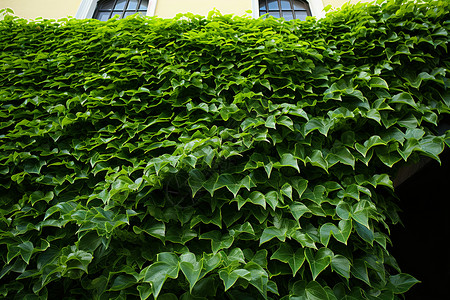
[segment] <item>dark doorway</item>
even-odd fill
[[[428,163],[419,171],[396,188],[396,192],[400,199],[398,204],[403,211],[400,216],[405,226],[399,225],[393,227],[391,233],[391,240],[395,246],[389,250],[397,260],[403,272],[410,274],[422,282],[415,285],[406,295],[406,299],[410,300],[419,299],[450,299],[449,285],[450,281],[450,172],[450,153],[448,151],[441,156],[442,165],[433,160]]]

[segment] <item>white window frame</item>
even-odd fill
[[[309,4],[312,16],[319,18],[319,19],[325,17],[325,13],[323,4],[322,0],[306,0]],[[259,18],[259,0],[252,0],[252,17],[255,18]]]
[[[75,16],[75,18],[82,19],[87,19],[92,18],[97,4],[98,0],[82,0],[77,12]],[[146,16],[154,16],[156,8],[157,0],[149,0],[148,8],[147,11]]]

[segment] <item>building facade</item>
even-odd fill
[[[185,13],[189,12],[202,15],[207,15],[209,11],[215,9],[219,10],[222,14],[233,14],[241,16],[250,12],[252,16],[256,18],[261,14],[268,13],[276,17],[281,16],[286,19],[297,18],[304,18],[307,14],[321,18],[325,15],[324,8],[330,5],[335,8],[340,6],[349,1],[349,0],[274,0],[110,0],[66,0],[62,1],[58,0],[0,0],[0,9],[5,8],[10,8],[20,17],[31,19],[39,17],[50,19],[57,19],[71,16],[82,19],[95,17],[99,19],[103,19],[107,18],[107,12],[111,16],[118,14],[122,17],[138,12],[148,16],[156,16],[164,18],[171,18],[180,13]],[[352,3],[361,2],[357,0],[350,0]]]

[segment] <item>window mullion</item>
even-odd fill
[[[142,0],[139,0],[136,7],[135,12],[136,14],[139,10],[139,8],[141,4]]]
[[[295,18],[293,19],[297,19],[297,18],[294,6],[293,0],[289,0],[290,5],[293,17]]]
[[[280,15],[280,18],[283,17],[281,5],[281,0],[277,0],[278,4],[279,11]]]
[[[125,4],[122,12],[122,17],[120,18],[124,18],[125,16],[125,14],[127,10],[130,0],[127,0]]]
[[[116,5],[118,0],[114,0],[114,2],[109,15],[108,19],[111,19],[112,15],[114,11],[114,9]]]

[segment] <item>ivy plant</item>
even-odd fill
[[[24,20],[5,12],[0,27],[0,296],[10,299],[273,299],[400,299],[418,280],[403,272],[390,253],[389,229],[400,221],[393,182],[398,168],[426,156],[436,160],[449,143],[450,133],[439,131],[439,123],[450,111],[449,1],[440,0],[412,1],[389,0],[376,4],[347,5],[319,20],[287,21],[270,17],[257,19],[212,13],[207,17],[188,14],[171,19],[135,16],[120,20]]]

